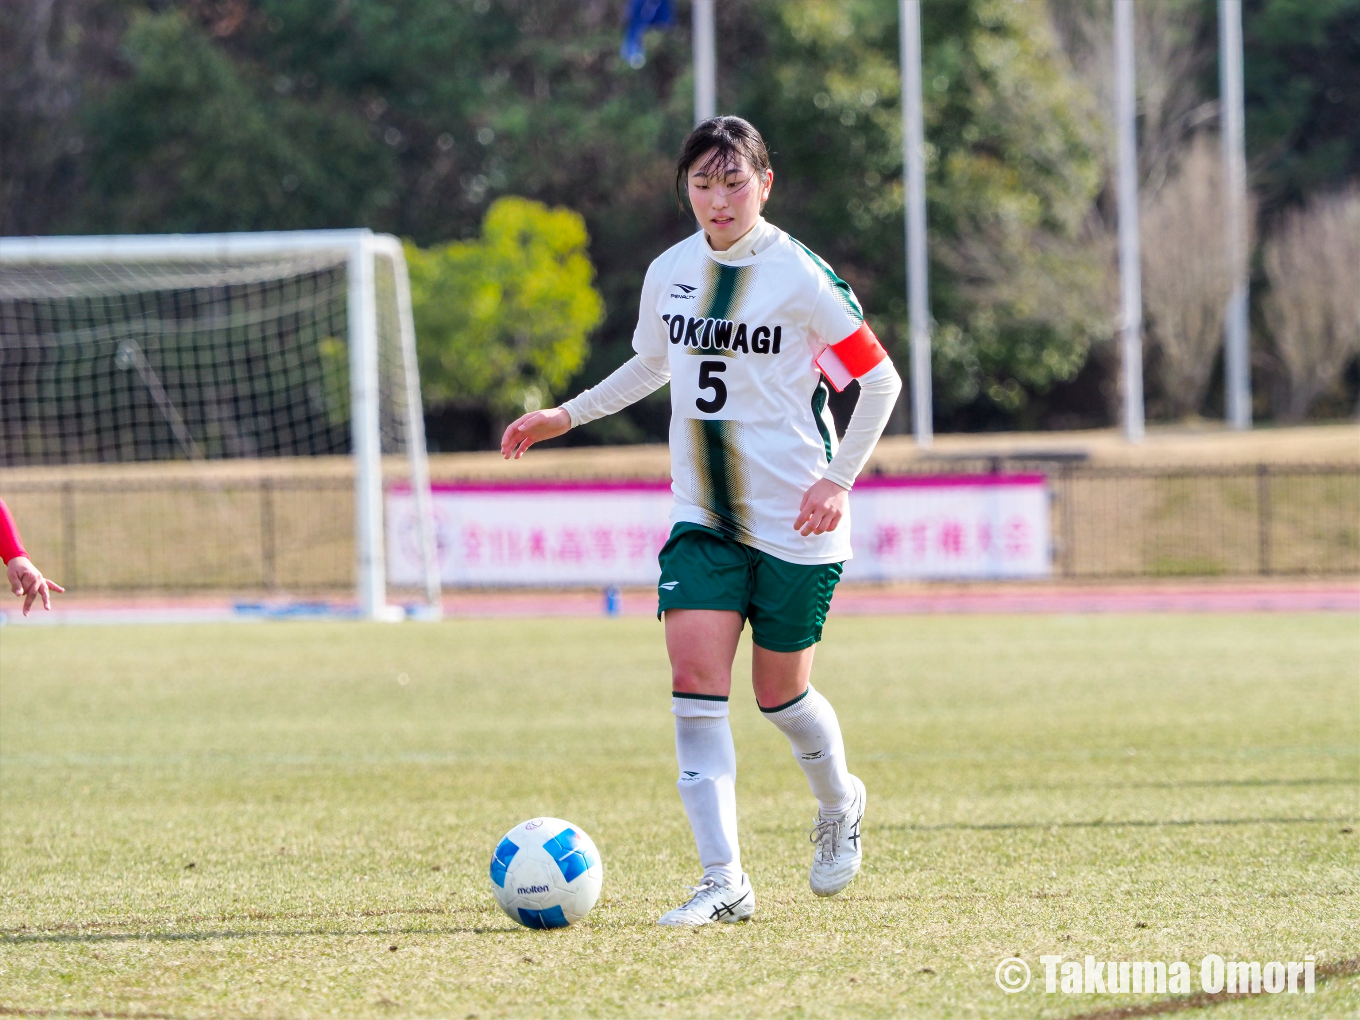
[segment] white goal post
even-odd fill
[[[388,605],[385,560],[383,454],[404,456],[415,501],[427,618],[439,615],[440,588],[408,274],[399,239],[364,229],[343,230],[177,235],[30,237],[0,238],[0,305],[7,319],[4,330],[28,356],[28,374],[6,368],[0,400],[52,404],[43,394],[58,393],[68,402],[94,408],[81,428],[41,418],[42,409],[0,425],[0,465],[211,458],[260,455],[261,442],[241,437],[241,421],[276,421],[265,455],[348,452],[354,463],[355,578],[358,607],[364,619],[400,619],[403,610]],[[195,387],[193,365],[217,357],[211,371],[218,374],[228,346],[234,372],[256,374],[221,398],[221,383],[206,381],[197,419],[175,400]],[[116,363],[126,378],[138,377],[136,407],[117,393],[110,397],[112,370],[99,377],[52,352],[79,347],[99,343],[101,364]],[[257,406],[270,385],[321,408],[271,418]],[[324,358],[342,359],[348,347],[348,401]],[[173,348],[156,368],[143,349],[159,341]],[[117,414],[120,447],[109,451],[110,414]],[[217,422],[223,400],[240,421]],[[270,381],[291,371],[290,383]],[[318,340],[331,348],[315,353]]]

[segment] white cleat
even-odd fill
[[[747,876],[743,874],[738,886],[718,885],[713,879],[705,879],[699,886],[691,887],[693,894],[685,904],[666,913],[659,919],[658,924],[665,926],[701,926],[716,922],[733,923],[749,919],[753,915],[755,902],[753,890]]]
[[[856,776],[850,776],[856,796],[850,807],[842,815],[827,817],[819,812],[817,822],[810,835],[811,842],[815,845],[814,858],[810,874],[810,884],[813,892],[820,896],[831,896],[841,891],[853,880],[860,870],[862,861],[861,828],[867,797],[863,783]]]

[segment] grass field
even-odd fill
[[[1044,995],[1040,983],[1009,997],[993,981],[1000,959],[1019,955],[1040,975],[1040,955],[1190,961],[1197,991],[1200,957],[1293,961],[1313,952],[1320,967],[1359,956],[1360,626],[1344,615],[833,618],[819,654],[818,684],[838,708],[854,768],[870,789],[865,873],[838,899],[816,900],[806,886],[812,801],[783,738],[760,718],[748,694],[734,698],[743,853],[759,899],[753,923],[691,931],[658,930],[653,923],[699,875],[677,794],[661,628],[650,619],[462,622],[398,626],[310,623],[245,626],[3,629],[0,642],[0,1015],[155,1017],[1061,1017],[1160,1002],[1169,996]],[[494,907],[485,870],[496,839],[515,822],[537,814],[563,815],[589,831],[605,856],[605,894],[583,925],[554,933],[518,929]],[[1347,965],[1310,995],[1263,995],[1187,1015],[1330,1018],[1360,1015],[1360,977]]]

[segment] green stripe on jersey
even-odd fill
[[[835,274],[829,265],[807,247],[795,239],[791,238],[809,257],[821,271],[829,282],[844,308],[854,321],[862,323],[864,319],[862,309],[849,285]]]
[[[826,459],[829,465],[833,455],[831,440],[828,428],[822,416],[829,395],[829,391],[824,380],[819,379],[811,399],[811,405],[814,421],[823,441]]]
[[[702,316],[714,319],[734,319],[756,273],[756,266],[731,266],[710,260],[707,284],[708,304]]]
[[[752,536],[749,511],[745,504],[745,484],[739,446],[740,423],[726,420],[690,419],[692,461],[696,469],[698,488],[696,503],[711,517],[708,526],[734,540],[742,541]]]

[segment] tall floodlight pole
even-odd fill
[[[1219,0],[1220,90],[1222,158],[1226,188],[1226,247],[1232,282],[1224,323],[1226,423],[1233,429],[1250,429],[1252,422],[1248,329],[1248,300],[1246,208],[1247,203],[1244,128],[1242,9],[1241,0]]]
[[[695,124],[699,123],[716,116],[716,70],[714,0],[693,0],[692,11],[694,94]]]
[[[1135,99],[1133,0],[1114,0],[1115,84],[1115,112],[1118,168],[1117,191],[1118,221],[1118,245],[1121,291],[1120,335],[1123,393],[1123,431],[1128,442],[1140,442],[1144,435],[1144,410],[1142,356],[1142,310]]]
[[[933,440],[933,420],[931,360],[927,279],[924,144],[921,67],[920,0],[899,0],[899,9],[902,91],[903,149],[906,200],[905,216],[906,268],[910,335],[913,426],[918,447],[930,447]]]

